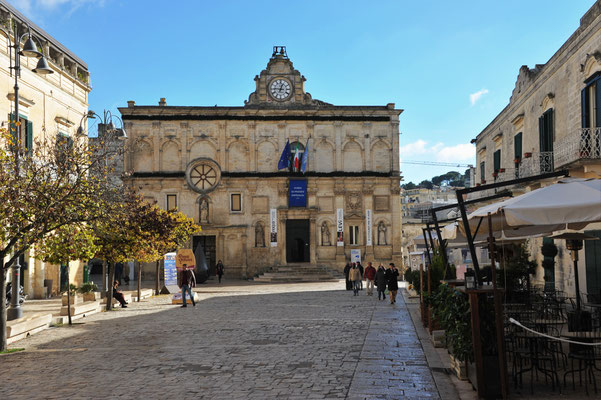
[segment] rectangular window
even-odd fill
[[[480,164],[480,177],[481,183],[485,183],[485,163],[483,160]]]
[[[231,212],[241,212],[242,210],[241,195],[240,193],[232,193],[231,196],[230,208]]]
[[[514,137],[514,159],[516,163],[519,163],[522,157],[522,132],[518,132]]]
[[[582,128],[588,128],[601,127],[601,74],[598,73],[594,75],[585,82],[587,86],[582,91],[581,98]]]
[[[166,207],[167,211],[176,210],[177,210],[177,195],[175,194],[167,194],[166,199]]]
[[[350,227],[349,225],[349,244],[352,245],[358,245],[359,243],[359,226],[355,226],[351,225]]]
[[[554,129],[554,125],[553,120],[554,115],[553,109],[547,109],[539,119],[539,134],[540,152],[553,152]]]
[[[32,122],[20,114],[18,120],[19,123],[17,125],[14,116],[11,112],[9,115],[9,125],[11,132],[17,141],[20,149],[21,153],[27,152],[30,156],[32,154],[33,146],[33,129]]]
[[[496,150],[493,155],[493,172],[497,174],[501,167],[501,150],[499,149],[500,150]]]

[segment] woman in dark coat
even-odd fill
[[[380,264],[376,273],[375,279],[375,283],[377,288],[378,294],[378,299],[381,300],[385,300],[385,292],[387,285],[386,272],[382,264]]]
[[[344,272],[346,284],[346,290],[352,290],[352,283],[349,279],[349,272],[351,268],[351,264],[349,263],[347,263],[344,269]]]
[[[388,287],[390,294],[390,303],[392,304],[396,303],[396,297],[398,289],[398,282],[399,272],[395,266],[394,263],[390,263],[388,268],[386,272],[386,276]]]

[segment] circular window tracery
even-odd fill
[[[190,187],[195,191],[199,193],[206,193],[212,191],[219,183],[221,175],[221,171],[217,163],[210,159],[200,158],[202,159],[197,159],[191,162],[188,167],[186,173],[186,179]]]

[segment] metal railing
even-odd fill
[[[577,133],[563,138],[554,143],[554,161],[556,166],[560,167],[577,161],[586,160],[601,160],[601,127],[585,128],[579,129]]]
[[[519,168],[518,178],[538,175],[555,171],[554,170],[554,152],[541,152],[537,153],[533,153],[530,157],[522,159]]]

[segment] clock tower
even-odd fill
[[[304,86],[305,78],[298,70],[294,69],[293,64],[288,57],[285,46],[274,46],[272,55],[266,67],[259,75],[255,76],[256,88],[255,92],[250,94],[248,101],[245,101],[245,107],[285,107],[287,108],[294,107],[326,105],[328,104],[317,100],[313,100],[310,94],[305,92]]]

